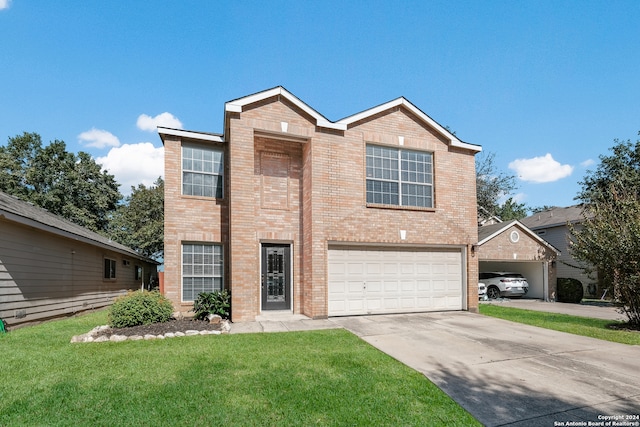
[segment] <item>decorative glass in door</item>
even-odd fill
[[[289,278],[290,262],[289,258],[290,254],[290,249],[288,245],[263,244],[262,251],[262,306],[263,310],[281,310],[290,308],[290,287]]]

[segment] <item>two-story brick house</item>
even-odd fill
[[[225,103],[224,134],[158,128],[165,150],[165,293],[179,310],[186,312],[199,292],[227,288],[232,292],[232,321],[251,321],[268,310],[283,310],[316,318],[339,315],[450,310],[477,310],[478,263],[471,249],[477,241],[475,169],[474,156],[482,148],[460,140],[404,98],[397,99],[333,123],[282,87],[278,87]]]

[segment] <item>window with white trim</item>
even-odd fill
[[[223,151],[220,149],[185,144],[182,147],[182,194],[185,195],[221,198],[223,197],[223,182],[224,158]]]
[[[194,301],[201,292],[223,291],[223,250],[222,245],[212,244],[203,244],[193,243],[193,244],[182,244],[182,301]]]
[[[117,264],[116,260],[108,258],[104,258],[104,271],[103,278],[107,280],[115,280],[116,278],[116,264]]]
[[[366,145],[366,199],[368,204],[396,205],[401,206],[424,207],[429,208],[433,207],[433,153],[370,145]]]

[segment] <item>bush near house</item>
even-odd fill
[[[584,292],[582,284],[579,280],[572,278],[558,278],[557,283],[558,301],[568,303],[580,303],[583,297]]]
[[[199,293],[195,301],[193,310],[195,313],[195,318],[201,320],[205,319],[210,314],[220,315],[224,319],[229,319],[230,315],[231,295],[226,289],[222,291],[206,292]]]
[[[122,296],[115,300],[109,311],[109,326],[116,328],[120,328],[164,322],[168,321],[171,317],[173,312],[173,307],[170,301],[157,291],[134,291]]]

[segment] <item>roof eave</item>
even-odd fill
[[[532,229],[526,226],[516,219],[512,221],[503,223],[500,223],[505,225],[490,235],[478,242],[479,246],[487,242],[503,232],[507,229],[515,225],[517,225],[528,234],[537,241],[544,246],[548,247],[559,255],[562,253],[559,250],[536,234],[529,231],[533,231]]]
[[[73,240],[94,246],[99,247],[123,254],[147,262],[154,263],[159,266],[161,263],[137,253],[131,249],[125,250],[81,235],[42,223],[36,220],[19,215],[15,213],[4,211],[0,211],[0,217],[4,218],[9,221],[33,228],[65,238]]]
[[[337,130],[346,130],[347,126],[337,123],[331,122],[307,104],[281,86],[274,88],[225,103],[225,112],[236,113],[242,113],[245,106],[255,103],[274,96],[282,96],[290,102],[310,116],[316,121],[315,125],[319,127]]]
[[[477,145],[467,143],[462,141],[405,98],[401,97],[345,118],[335,123],[343,124],[347,127],[352,124],[395,107],[402,106],[410,111],[428,125],[435,130],[450,142],[451,146],[478,152],[482,151],[482,147]]]
[[[180,137],[184,138],[195,139],[213,142],[224,142],[224,138],[223,135],[192,131],[177,129],[158,127],[158,132],[160,136],[167,135]]]

